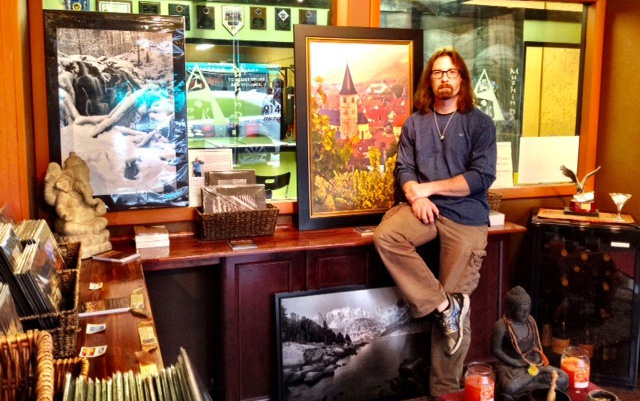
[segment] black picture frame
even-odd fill
[[[138,2],[138,13],[141,14],[156,15],[160,15],[161,13],[161,4],[158,2],[147,2],[142,1]]]
[[[168,6],[169,11],[169,15],[182,16],[184,17],[184,24],[186,31],[190,30],[190,5],[182,4],[174,4],[170,3]]]
[[[91,171],[91,183],[95,195],[104,201],[109,211],[162,207],[188,207],[188,181],[184,36],[181,17],[89,12],[82,13],[45,10],[44,14],[50,160],[61,164],[72,150],[86,161]]]
[[[423,48],[423,34],[421,30],[295,25],[294,30],[294,54],[296,71],[298,210],[298,230],[305,230],[378,224],[383,213],[393,205],[393,159],[380,151],[379,160],[384,167],[366,166],[373,163],[367,155],[371,147],[386,148],[392,153],[399,137],[402,122],[413,112],[413,94],[422,70]],[[387,83],[395,82],[399,87],[399,94],[402,99],[399,117],[390,122],[386,113],[376,118],[387,120],[373,124],[365,113],[358,110],[349,126],[351,132],[340,125],[342,112],[353,113],[340,108],[344,101],[355,103],[366,84],[369,90],[380,77],[388,77]],[[385,190],[382,196],[374,194],[375,204],[362,197],[355,182],[355,171],[375,171],[381,171],[380,183],[373,182]],[[326,54],[345,55],[343,60],[337,61],[335,56],[331,56],[333,62],[321,64],[315,54],[328,47],[321,47],[317,44],[337,47]],[[337,91],[343,85],[348,74],[351,87],[357,94],[342,97]],[[318,85],[317,76],[309,76],[320,70],[320,64],[325,74],[323,83]],[[352,147],[352,154],[340,165],[339,160],[344,159],[346,144]],[[373,54],[374,59],[358,58],[357,54]],[[344,202],[344,193],[352,198]],[[359,207],[358,202],[372,207]],[[321,92],[323,85],[327,85],[327,91]],[[361,126],[361,119],[369,122]],[[341,179],[341,188],[335,183]],[[377,180],[366,176],[364,180]],[[392,165],[387,168],[385,159]]]
[[[428,391],[428,376],[430,327],[426,319],[411,319],[407,305],[401,301],[401,296],[398,287],[368,288],[362,284],[336,288],[275,294],[278,397],[280,401],[322,399],[361,400],[386,399],[408,399],[426,395]]]

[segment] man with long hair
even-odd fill
[[[413,316],[417,318],[431,314],[436,318],[431,340],[431,360],[430,393],[435,396],[458,390],[463,368],[463,363],[470,344],[469,296],[477,286],[480,276],[479,271],[486,252],[489,206],[485,194],[496,177],[496,130],[492,119],[474,106],[476,99],[471,86],[470,74],[462,57],[454,49],[446,48],[435,52],[425,66],[415,94],[415,105],[418,110],[409,117],[403,126],[398,148],[396,168],[396,183],[401,189],[405,199],[386,213],[374,234],[374,243],[384,263],[411,308]],[[415,248],[437,238],[440,242],[439,278],[437,278],[418,254]]]

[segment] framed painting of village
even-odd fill
[[[177,207],[188,206],[188,180],[184,46],[183,24],[181,17],[104,13],[83,13],[45,10],[44,15],[49,128],[50,161],[61,163],[73,151],[89,165],[93,193],[103,200],[110,211],[157,207]]]
[[[403,123],[413,111],[413,95],[422,67],[422,30],[339,27],[296,25],[294,30],[296,77],[298,205],[300,230],[377,224],[382,214],[394,204],[394,171],[398,140]]]
[[[296,400],[319,400],[323,399],[352,401],[382,399],[408,399],[423,396],[427,394],[430,328],[425,319],[411,319],[407,304],[402,301],[397,287],[367,288],[363,286],[348,286],[330,289],[275,294],[279,399],[283,401]]]

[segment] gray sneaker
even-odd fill
[[[436,313],[436,322],[446,337],[445,351],[446,355],[450,356],[456,353],[462,343],[463,337],[463,324],[469,312],[470,304],[470,297],[466,294],[455,293],[451,294],[446,294],[449,301],[449,307],[444,311],[440,313]]]

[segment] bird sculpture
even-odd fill
[[[587,174],[584,177],[581,181],[578,181],[578,178],[574,172],[563,165],[561,165],[560,170],[562,171],[563,175],[571,179],[571,180],[576,186],[577,191],[576,196],[578,197],[584,194],[584,187],[586,182],[588,178],[595,174],[600,170],[601,166]]]

